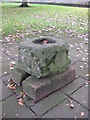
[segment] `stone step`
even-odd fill
[[[63,72],[52,76],[51,77],[47,77],[38,79],[36,77],[28,76],[30,77],[26,78],[25,82],[24,80],[22,84],[23,90],[24,94],[25,93],[31,98],[36,101],[38,101],[46,96],[51,93],[57,90],[71,82],[75,79],[75,71],[70,65],[69,68]]]

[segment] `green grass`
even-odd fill
[[[16,34],[16,33],[18,29],[20,33],[22,33],[28,30],[29,31],[37,30],[35,31],[46,29],[52,26],[55,26],[55,29],[57,29],[59,28],[63,30],[76,30],[77,33],[82,33],[80,34],[87,33],[88,31],[87,27],[88,17],[88,9],[86,8],[70,7],[60,6],[42,5],[38,5],[34,4],[33,6],[31,3],[30,7],[26,8],[20,8],[19,5],[21,4],[17,3],[2,3],[2,30],[5,36],[7,36],[9,34]],[[73,25],[71,24],[74,23]]]

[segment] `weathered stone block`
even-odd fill
[[[27,77],[31,75],[25,72],[24,70],[22,70],[21,68],[19,68],[18,63],[17,66],[14,67],[13,71],[12,71],[12,75],[11,75],[12,80],[19,86],[22,85],[22,81],[25,80]],[[18,67],[17,67],[18,66]]]
[[[26,78],[25,82],[24,80],[22,85],[23,89],[23,90],[28,96],[36,101],[40,100],[41,99],[51,93],[57,90],[66,85],[75,79],[75,72],[73,68],[69,67],[68,69],[63,72],[49,77],[41,78],[38,79],[38,78],[30,76],[31,77]]]
[[[68,66],[70,62],[70,60],[68,58],[68,46],[65,40],[61,39],[53,38],[41,38],[37,39],[31,39],[21,44],[19,48],[19,57],[18,62],[20,66],[20,68],[21,68],[28,73],[34,75],[32,76],[36,76],[38,78],[43,77],[50,76],[57,73],[64,71]]]

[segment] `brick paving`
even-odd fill
[[[24,41],[23,40],[13,41],[7,42],[6,40],[2,40],[5,42],[2,43],[3,49],[1,49],[2,53],[2,62],[0,59],[0,67],[2,64],[2,77],[0,74],[0,77],[2,81],[2,98],[0,94],[0,105],[2,102],[2,117],[5,118],[48,118],[88,118],[88,110],[90,113],[90,108],[88,105],[88,84],[87,82],[88,78],[86,74],[88,73],[88,49],[88,44],[85,43],[86,41],[87,40],[75,37],[73,39],[69,39],[70,48],[69,49],[69,57],[70,57],[72,61],[71,63],[73,67],[74,67],[76,72],[76,76],[75,80],[66,86],[59,90],[49,95],[45,98],[36,103],[33,104],[33,101],[29,98],[28,97],[24,98],[24,104],[23,106],[19,106],[17,100],[17,96],[20,92],[20,90],[18,87],[16,91],[9,90],[7,87],[8,81],[11,77],[12,69],[10,69],[10,63],[15,61],[16,63],[18,55],[18,50],[17,50],[20,43]],[[72,109],[70,106],[71,102],[74,106]]]

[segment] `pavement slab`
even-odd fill
[[[15,40],[11,40],[8,42],[4,42],[2,45],[3,51],[9,50],[16,47],[17,48],[23,40],[21,38],[20,40],[16,40],[15,42]]]
[[[4,53],[2,51],[2,54],[0,56],[0,63],[3,62],[10,60],[10,57]]]
[[[88,110],[83,107],[76,102],[72,100],[72,102],[74,106],[74,108],[70,108],[70,102],[69,104],[68,100],[66,100],[60,104],[50,111],[46,113],[46,114],[41,117],[44,118],[88,118]],[[85,115],[83,116],[81,116],[81,114],[83,111]]]
[[[35,115],[40,116],[48,111],[63,101],[66,97],[66,96],[61,90],[57,90],[59,91],[55,92],[44,99],[37,103],[33,106],[30,108],[37,114]]]
[[[0,63],[0,68],[2,65],[2,76],[4,76],[10,74],[12,71],[13,67],[10,67],[11,62],[15,62],[16,61],[12,59],[10,60],[5,62],[1,64]],[[12,69],[11,70],[11,68],[12,68]],[[1,76],[0,75],[0,77],[1,77]]]
[[[69,40],[70,44],[71,44],[75,46],[79,46],[80,43],[84,43],[85,41],[85,39],[75,36],[73,37]]]
[[[71,61],[71,63],[72,65],[79,61],[80,60],[74,57],[70,56],[69,57]]]
[[[11,48],[10,50],[6,50],[5,53],[11,58],[19,57],[18,56],[18,48]]]
[[[22,87],[18,88],[18,86],[16,91],[12,91],[7,88],[8,80],[9,79],[11,78],[11,74],[10,74],[12,71],[9,64],[13,61],[17,61],[18,55],[17,57],[18,51],[18,47],[23,40],[23,39],[17,41],[9,40],[11,41],[5,40],[4,40],[1,51],[2,51],[2,55],[0,58],[0,68],[2,68],[2,75],[0,72],[0,76],[2,80],[1,82],[0,80],[0,86],[2,81],[2,87],[3,95],[2,97],[0,93],[0,102],[3,98],[2,104],[3,110],[2,116],[3,114],[3,118],[32,118],[32,119],[36,117],[34,114],[35,112],[38,117],[47,118],[88,118],[88,109],[90,114],[90,108],[88,105],[88,85],[84,85],[86,81],[85,80],[87,79],[86,75],[88,72],[88,51],[87,53],[88,48],[87,39],[84,39],[76,36],[72,38],[68,37],[67,38],[69,41],[70,46],[69,47],[69,56],[71,59],[71,63],[76,73],[76,77],[75,81],[74,81],[61,89],[49,95],[43,99],[38,102],[34,103],[33,102],[29,97],[25,97],[24,99],[24,103],[26,103],[22,106],[19,106],[17,102],[17,96],[20,95],[21,90],[22,92]],[[57,33],[51,31],[50,34],[47,30],[47,32],[43,34],[46,36],[54,36],[55,33],[58,37],[66,39],[66,37],[61,36],[61,34]],[[71,98],[73,105],[74,103],[74,108],[70,108],[70,104],[67,99],[69,99]],[[84,112],[84,116],[81,116],[81,113]],[[83,62],[82,60],[83,58],[87,60]],[[39,33],[36,37],[41,35],[39,35]],[[13,94],[16,93],[16,95]],[[34,112],[34,113],[32,112],[33,110]],[[41,34],[42,37],[42,32]],[[1,87],[0,90],[1,92]],[[1,60],[2,58],[2,62]],[[1,105],[1,101],[0,103]]]
[[[74,92],[78,89],[85,84],[85,80],[83,78],[79,77],[78,79],[74,80],[74,81],[63,88],[61,90],[67,94],[68,95],[72,94]]]
[[[12,91],[8,89],[4,82],[2,82],[2,98],[0,98],[0,102],[1,101],[9,97],[10,95],[11,97],[14,93]]]
[[[16,101],[16,96],[15,95],[8,98],[2,102],[2,114],[3,118],[35,118],[35,116],[33,112],[27,107],[25,105],[21,106],[19,106],[17,100]]]
[[[90,106],[88,104],[88,87],[89,86],[85,85],[82,87],[70,96],[77,101],[85,107],[90,110]]]
[[[4,83],[5,81],[5,84],[8,84],[8,80],[11,78],[11,74],[9,74],[1,78]]]
[[[84,57],[86,60],[87,63],[88,61],[88,53],[81,50],[77,50],[80,48],[75,48],[77,49],[73,49],[69,51],[69,56],[76,58],[78,60],[82,60]]]
[[[88,79],[88,77],[86,76],[88,73],[88,64],[85,62],[77,62],[76,64],[72,65],[75,70],[76,74],[79,76],[83,77],[84,79]]]

